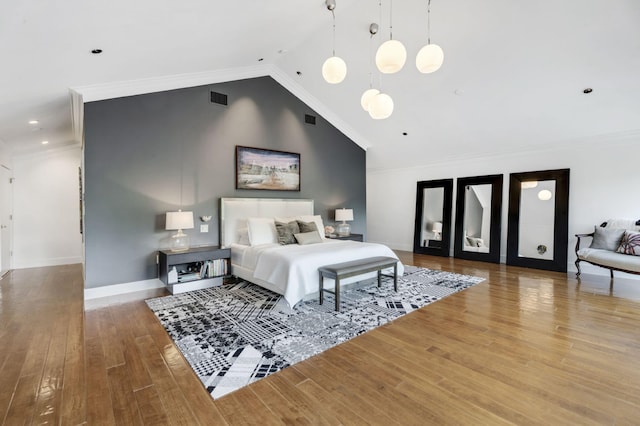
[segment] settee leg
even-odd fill
[[[614,272],[612,268],[610,271],[610,277],[612,281],[614,277]]]
[[[576,278],[579,278],[581,274],[580,265],[580,259],[576,259],[575,264],[577,269]]]

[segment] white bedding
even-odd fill
[[[267,244],[252,247],[236,244],[231,245],[233,271],[242,270],[245,274],[236,274],[257,284],[262,285],[284,296],[285,300],[292,306],[307,296],[318,292],[319,279],[318,270],[319,266],[376,256],[387,256],[397,258],[394,252],[386,246],[379,244],[339,240],[325,240],[321,243],[306,245],[289,244],[291,245]],[[404,270],[403,265],[399,261],[397,274],[402,275]],[[332,280],[325,280],[326,285],[333,285]],[[356,277],[354,282],[364,277]],[[253,275],[248,278],[247,274]]]

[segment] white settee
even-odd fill
[[[576,234],[577,240],[575,249],[576,257],[577,277],[581,275],[580,265],[582,261],[598,266],[609,269],[613,279],[613,271],[620,271],[633,274],[640,274],[640,220],[610,219],[594,229],[594,232],[587,234]],[[592,237],[591,246],[581,248],[581,238]]]

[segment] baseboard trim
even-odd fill
[[[82,263],[82,257],[62,257],[60,258],[54,258],[46,259],[32,260],[27,263],[21,262],[16,262],[12,265],[11,269],[24,269],[42,267],[55,266],[68,265]]]
[[[90,300],[99,298],[119,295],[129,293],[165,287],[164,283],[158,279],[147,280],[125,283],[85,289],[84,292],[84,300]]]

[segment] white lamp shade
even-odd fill
[[[322,74],[324,79],[329,83],[333,84],[337,84],[341,82],[345,79],[347,72],[347,67],[345,61],[339,57],[336,56],[332,56],[325,61],[322,67]]]
[[[422,73],[431,73],[437,71],[442,66],[444,59],[444,53],[440,46],[433,44],[428,44],[421,48],[416,57],[416,68]]]
[[[388,95],[383,93],[379,93],[373,97],[369,103],[369,112],[370,116],[374,119],[385,119],[389,117],[392,113],[394,108],[394,104],[392,98]]]
[[[438,232],[436,233],[442,232],[443,226],[444,225],[440,222],[434,222],[432,228],[432,232]]]
[[[353,210],[351,209],[346,209],[342,208],[344,209],[336,209],[335,214],[335,220],[338,221],[353,221]]]
[[[363,94],[361,98],[361,105],[364,110],[368,112],[369,110],[369,104],[374,96],[380,93],[379,90],[371,88],[371,89],[366,90]]]
[[[406,50],[403,44],[396,40],[390,40],[383,43],[377,50],[375,59],[376,61],[376,65],[379,71],[386,74],[391,74],[400,71],[405,64],[407,55]]]
[[[543,201],[547,201],[551,199],[552,197],[552,192],[548,190],[545,189],[538,192],[538,198]]]
[[[193,212],[189,211],[179,211],[175,212],[166,212],[166,230],[193,229],[194,225]]]

